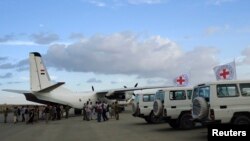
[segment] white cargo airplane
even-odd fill
[[[73,108],[80,109],[82,108],[84,103],[90,100],[93,102],[100,100],[108,101],[113,100],[120,100],[122,97],[124,101],[128,95],[135,90],[151,89],[168,87],[169,86],[164,86],[142,87],[140,88],[135,86],[134,88],[126,88],[126,87],[119,89],[113,89],[100,91],[80,92],[75,93],[61,86],[66,83],[64,82],[53,83],[50,79],[49,75],[45,66],[43,62],[42,58],[40,54],[36,52],[31,52],[29,56],[30,66],[30,85],[31,89],[30,91],[20,90],[3,89],[3,91],[5,91],[17,93],[24,94],[26,98],[26,100],[43,104],[58,104],[66,106],[67,105]]]

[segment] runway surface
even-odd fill
[[[167,123],[159,124],[148,124],[142,119],[133,117],[129,111],[124,111],[126,112],[120,114],[120,120],[111,119],[105,122],[98,123],[96,120],[88,121],[83,121],[81,117],[72,117],[68,119],[64,119],[55,121],[49,121],[48,125],[43,120],[33,124],[17,123],[18,124],[9,123],[4,124],[2,120],[0,122],[0,140],[3,141],[84,141],[82,140],[89,141],[158,141],[162,140],[173,141],[207,141],[207,128],[198,128],[190,130],[176,130],[171,128]]]

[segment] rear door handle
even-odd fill
[[[176,108],[176,106],[171,106],[171,108]]]
[[[148,106],[144,106],[144,108],[148,108]]]
[[[222,105],[221,104],[220,109],[226,109],[228,107],[226,105]]]

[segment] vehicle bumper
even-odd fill
[[[206,119],[208,120],[193,119],[191,120],[196,123],[200,123],[205,126],[207,125],[216,124],[220,124],[221,122],[221,120],[210,120]]]

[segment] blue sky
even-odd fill
[[[0,3],[0,84],[0,89],[8,88],[23,89],[29,89],[28,53],[33,51],[40,52],[43,56],[51,76],[54,81],[66,81],[67,86],[75,91],[90,90],[93,84],[97,90],[122,87],[123,85],[132,86],[138,81],[140,86],[153,85],[172,85],[172,79],[180,73],[191,73],[192,84],[196,84],[202,82],[216,80],[211,68],[217,65],[229,62],[236,58],[237,64],[237,73],[238,79],[250,79],[248,70],[250,63],[250,43],[249,39],[250,35],[250,2],[246,0],[126,0],[42,0],[38,1],[30,0],[2,0]],[[26,102],[23,96],[0,91],[0,103],[22,103]]]

